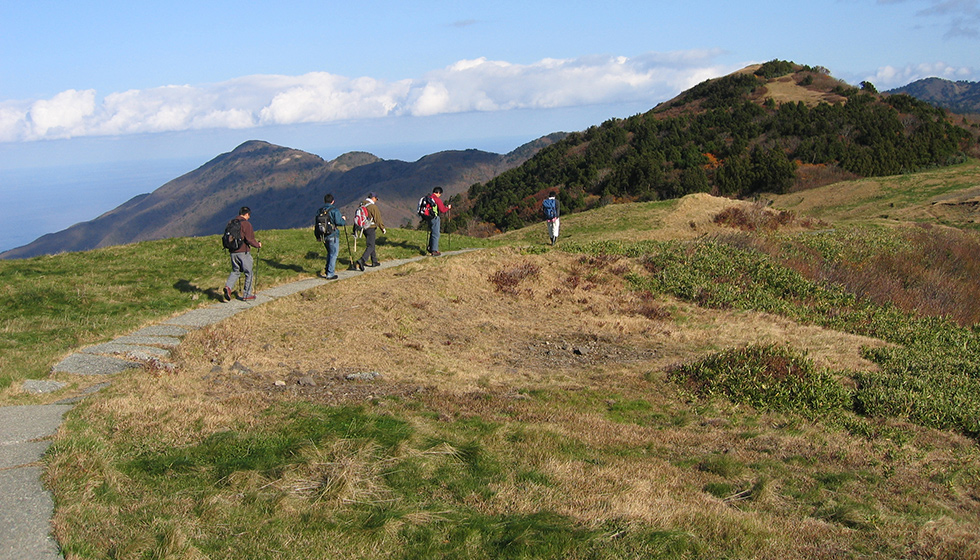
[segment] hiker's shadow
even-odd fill
[[[426,249],[424,245],[403,240],[395,242],[384,240],[385,241],[379,240],[377,244],[380,247],[389,247],[400,248],[417,251],[422,254],[426,254]]]
[[[270,267],[279,270],[286,270],[299,273],[304,271],[304,268],[301,266],[293,264],[287,265],[279,261],[271,259],[262,258],[261,262]],[[307,254],[307,258],[309,258],[311,252]]]
[[[207,290],[203,290],[188,280],[183,279],[176,282],[172,287],[182,293],[200,294],[210,300],[223,301],[223,295],[219,290],[212,288],[208,288]]]

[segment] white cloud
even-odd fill
[[[906,85],[917,80],[932,77],[937,77],[952,80],[968,80],[974,75],[973,69],[966,67],[954,67],[942,62],[908,65],[903,67],[885,66],[878,69],[874,75],[865,79],[874,84],[876,88],[883,91]]]
[[[49,100],[40,100],[33,103],[29,109],[30,130],[39,137],[65,138],[76,135],[85,129],[84,124],[87,118],[92,115],[95,110],[95,90],[80,91],[68,90],[58,94]]]
[[[196,86],[178,85],[111,93],[99,101],[94,90],[68,90],[49,99],[30,102],[0,102],[0,142],[218,128],[240,129],[249,127],[378,118],[406,115],[421,116],[474,111],[502,111],[514,109],[543,109],[605,103],[650,101],[651,106],[699,82],[735,70],[710,64],[720,51],[689,51],[673,53],[650,53],[631,58],[620,56],[591,56],[574,59],[544,59],[529,65],[483,59],[463,60],[413,80],[386,81],[368,77],[350,78],[319,71],[298,76],[266,75],[247,76],[219,83]]]

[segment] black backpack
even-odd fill
[[[242,246],[241,225],[241,219],[235,218],[228,222],[222,236],[222,243],[223,247],[231,252],[235,252]]]
[[[436,216],[436,206],[434,201],[429,194],[422,197],[419,201],[417,213],[422,219],[427,221],[430,220]]]
[[[323,207],[318,212],[314,221],[314,233],[316,240],[322,242],[336,230],[335,225],[330,218],[328,207]]]

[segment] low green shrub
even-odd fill
[[[828,372],[816,370],[811,361],[787,347],[772,345],[754,345],[749,347],[723,351],[694,363],[681,365],[671,369],[668,376],[699,397],[723,396],[734,402],[750,405],[758,409],[805,414],[819,414],[851,408],[852,395]]]

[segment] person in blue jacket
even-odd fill
[[[325,276],[327,280],[333,280],[338,278],[335,272],[337,259],[339,251],[339,228],[346,226],[346,219],[334,205],[334,197],[331,193],[324,196],[325,206],[320,209],[320,212],[325,212],[328,216],[329,221],[334,226],[328,235],[324,236],[323,240],[326,250],[326,261]]]

